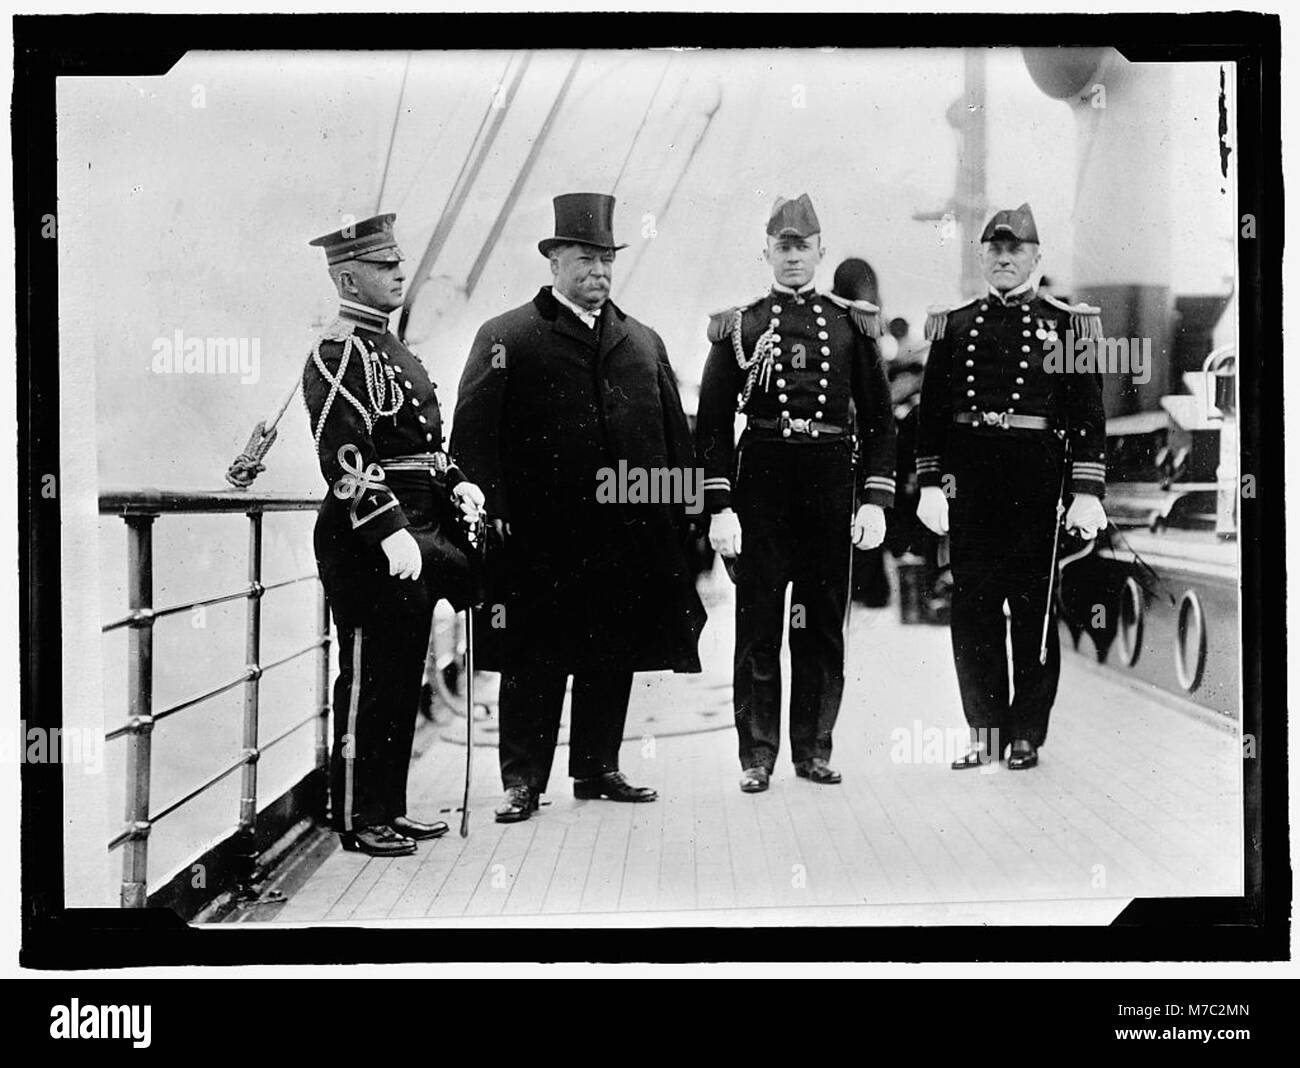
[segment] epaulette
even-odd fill
[[[949,314],[974,303],[977,298],[973,297],[965,301],[952,305],[938,305],[928,308],[924,334],[926,340],[931,341],[943,338],[946,333],[947,321]]]
[[[319,340],[342,341],[353,335],[355,328],[355,323],[341,317],[337,317],[323,329]]]
[[[712,343],[717,343],[730,336],[735,325],[737,313],[742,312],[762,301],[767,294],[763,294],[747,303],[733,306],[709,315],[709,321],[707,329],[707,338]]]
[[[859,331],[866,336],[875,339],[881,336],[880,310],[878,306],[862,299],[850,300],[829,292],[822,295],[838,306],[849,311],[851,319]]]
[[[1070,314],[1070,327],[1076,339],[1089,339],[1098,340],[1103,338],[1100,307],[1089,305],[1085,303],[1071,304],[1048,294],[1042,294],[1043,298],[1054,307]]]

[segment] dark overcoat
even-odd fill
[[[692,518],[683,499],[652,502],[607,499],[620,471],[680,472],[675,483],[703,499],[690,433],[664,344],[655,332],[607,301],[593,331],[543,287],[532,301],[483,324],[476,337],[460,383],[450,449],[465,476],[484,490],[489,515],[510,523],[494,586],[476,629],[480,665],[490,669],[540,661],[570,671],[589,669],[700,671],[696,642],[706,617],[686,555]]]

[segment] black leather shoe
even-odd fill
[[[606,798],[614,801],[640,803],[657,801],[658,793],[652,788],[631,786],[621,772],[610,772],[595,778],[574,780],[574,798],[588,800]]]
[[[758,766],[744,769],[740,782],[740,789],[746,793],[756,793],[768,790],[770,783],[770,772],[766,767]]]
[[[992,763],[993,756],[980,746],[972,746],[967,753],[953,761],[950,766],[952,770],[963,770],[980,767]]]
[[[503,803],[495,809],[495,820],[499,823],[508,823],[519,822],[529,819],[532,813],[538,810],[539,800],[537,793],[528,785],[515,785],[507,788]]]
[[[795,766],[796,774],[800,777],[808,779],[819,784],[827,785],[840,783],[843,779],[840,774],[829,767],[825,758],[814,758],[807,761],[798,762]]]
[[[396,832],[390,826],[373,826],[340,835],[342,848],[347,851],[364,853],[371,856],[382,857],[390,857],[410,855],[416,853],[416,845],[414,841]]]
[[[1037,747],[1027,740],[1020,739],[1013,741],[1010,754],[1007,761],[1008,770],[1024,770],[1035,767],[1038,763],[1038,752]]]
[[[449,829],[448,824],[442,821],[436,821],[431,823],[414,820],[404,816],[394,818],[391,824],[393,830],[410,839],[418,841],[438,838],[447,833]]]

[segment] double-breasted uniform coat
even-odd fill
[[[1098,374],[1056,366],[1049,357],[1055,345],[1101,337],[1100,309],[1058,300],[1027,283],[1007,293],[990,292],[954,307],[931,311],[925,333],[931,344],[920,402],[916,461],[919,485],[942,487],[948,497],[953,590],[951,633],[964,713],[976,739],[993,756],[1015,739],[1043,745],[1059,676],[1059,642],[1054,617],[1047,629],[1047,663],[1040,663],[1040,649],[1058,521],[1058,498],[1080,492],[1104,497],[1105,416]],[[1012,665],[1008,672],[1004,602],[1009,606]]]

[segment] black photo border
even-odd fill
[[[763,928],[527,929],[209,929],[201,932],[160,910],[68,909],[64,907],[61,766],[21,765],[21,964],[29,968],[71,970],[128,966],[493,961],[697,962],[716,961],[1262,961],[1287,959],[1292,891],[1288,820],[1285,590],[1278,577],[1285,554],[1281,292],[1283,221],[1280,107],[1280,25],[1277,16],[1238,12],[1170,15],[704,14],[134,15],[19,16],[14,19],[14,91],[12,105],[16,248],[17,362],[20,704],[13,713],[35,727],[61,723],[60,503],[41,494],[42,475],[59,472],[58,241],[41,237],[41,216],[57,211],[55,83],[59,76],[162,75],[188,50],[373,49],[399,41],[401,50],[534,47],[649,48],[1117,46],[1130,60],[1235,62],[1239,212],[1255,215],[1257,236],[1238,241],[1240,347],[1261,357],[1239,363],[1241,471],[1255,474],[1259,495],[1241,508],[1243,731],[1257,739],[1257,758],[1245,760],[1245,897],[1134,900],[1110,927]]]

